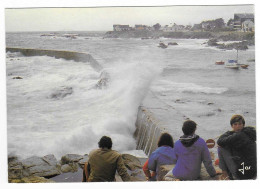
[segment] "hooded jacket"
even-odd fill
[[[203,139],[196,135],[191,136],[187,136],[183,135],[178,141],[176,141],[174,150],[175,152],[175,156],[177,160],[176,166],[173,168],[172,172],[175,177],[182,180],[194,180],[199,179],[201,168],[201,163],[203,162],[206,169],[209,175],[212,177],[216,175],[216,172],[212,164],[212,162],[210,154],[205,141]]]
[[[250,170],[245,171],[243,175],[239,170],[237,173],[240,179],[250,179],[255,177],[256,175],[257,160],[256,157],[256,131],[254,127],[244,127],[240,132],[228,131],[222,135],[220,137],[217,142],[218,145],[230,151],[232,155],[232,159],[234,160],[238,167],[242,168],[242,163],[244,163],[244,166],[250,166]]]

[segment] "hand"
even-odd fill
[[[221,175],[222,173],[222,171],[218,170],[216,170],[216,175]]]

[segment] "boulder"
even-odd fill
[[[47,179],[43,177],[33,176],[29,176],[31,177],[24,177],[20,179],[9,179],[9,183],[56,183],[53,180]]]
[[[178,43],[174,42],[170,42],[169,41],[168,46],[171,45],[178,45]]]
[[[164,181],[164,177],[169,171],[173,169],[175,165],[174,164],[172,165],[164,165],[160,166],[158,173],[158,179]],[[210,176],[207,172],[207,171],[203,163],[202,163],[200,176],[199,180],[218,180],[218,175],[214,177],[210,177]],[[213,165],[216,171],[220,171],[220,168],[218,167],[219,166]]]
[[[87,154],[86,154],[83,156],[83,160],[82,158],[78,163],[81,169],[82,168],[83,169],[85,164],[88,160],[89,159]]]
[[[122,158],[127,169],[128,169],[128,173],[131,177],[131,181],[146,181],[146,178],[144,173],[142,169],[142,165],[140,160],[136,157],[132,155],[128,154],[122,154]],[[121,178],[118,176],[116,176],[116,180],[119,181],[121,181]]]
[[[56,158],[52,155],[47,155],[42,158],[40,157],[34,156],[21,161],[23,169],[23,176],[35,176],[46,177],[50,177],[61,174],[57,167],[57,162]]]
[[[22,164],[18,159],[18,157],[14,156],[9,156],[8,159],[8,178],[11,179],[19,179],[23,177],[23,168]]]
[[[65,154],[67,155],[63,156],[62,155],[61,162],[62,165],[74,162],[79,162],[82,158],[83,160],[83,156],[82,155],[74,154]]]
[[[18,76],[14,77],[12,78],[14,79],[24,79],[22,77]]]

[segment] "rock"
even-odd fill
[[[127,169],[128,169],[128,173],[131,177],[131,181],[145,181],[146,179],[142,169],[142,165],[140,160],[136,157],[132,155],[128,154],[122,154],[122,158]],[[116,177],[119,182],[121,180],[117,177]]]
[[[174,164],[172,165],[166,165],[160,166],[158,174],[158,179],[164,180],[164,176],[171,170],[173,169],[175,165]],[[199,180],[218,180],[218,176],[212,177],[210,177],[210,176],[207,172],[206,168],[205,168],[203,163],[202,163],[200,176]],[[213,164],[214,167],[216,171],[220,171],[219,167]]]
[[[12,78],[14,79],[24,79],[22,77],[18,76],[14,77]]]
[[[72,172],[73,170],[73,169],[70,165],[66,164],[61,166],[61,170],[63,173]]]
[[[85,164],[88,160],[89,158],[87,154],[86,153],[83,157],[83,159],[82,159],[78,162],[79,166],[83,169]]]
[[[163,165],[159,167],[159,170],[157,174],[157,177],[159,181],[163,181],[164,180],[164,176],[171,170],[175,167],[175,164],[171,165]]]
[[[61,163],[62,165],[67,164],[74,162],[79,162],[82,158],[83,160],[83,156],[82,155],[74,154],[68,154],[64,156],[62,156],[61,161]]]
[[[33,176],[29,177],[25,177],[20,179],[9,179],[9,183],[56,183],[53,180],[47,179],[43,177]]]
[[[52,155],[47,155],[42,158],[40,157],[34,156],[21,161],[23,168],[23,176],[35,176],[46,177],[50,177],[61,174],[57,167],[57,162],[56,158]]]
[[[161,42],[160,42],[158,47],[163,48],[163,49],[168,47],[168,46]]]
[[[169,41],[168,46],[171,45],[179,45],[175,42],[170,42]]]
[[[122,154],[122,157],[124,161],[125,166],[130,170],[133,171],[137,169],[142,169],[142,166],[140,160],[134,156],[129,154]]]
[[[61,99],[67,96],[67,95],[71,95],[73,92],[73,91],[72,87],[62,87],[62,88],[55,91],[49,96],[49,98],[56,99]]]
[[[215,103],[212,102],[210,102],[206,105],[213,105]]]

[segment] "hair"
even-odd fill
[[[230,123],[231,127],[234,123],[242,121],[243,125],[245,125],[245,121],[243,117],[244,116],[238,115],[233,115],[231,118]]]
[[[112,147],[112,141],[110,137],[104,136],[103,136],[98,143],[100,149],[101,148],[106,148],[111,149]]]
[[[173,139],[171,135],[167,133],[163,133],[162,135],[161,133],[160,139],[159,137],[158,144],[157,143],[158,147],[160,147],[164,145],[165,145],[169,146],[173,148],[174,146]]]
[[[183,130],[184,135],[189,135],[193,134],[196,129],[197,124],[193,121],[192,120],[188,120],[184,122],[182,128],[182,132]]]

